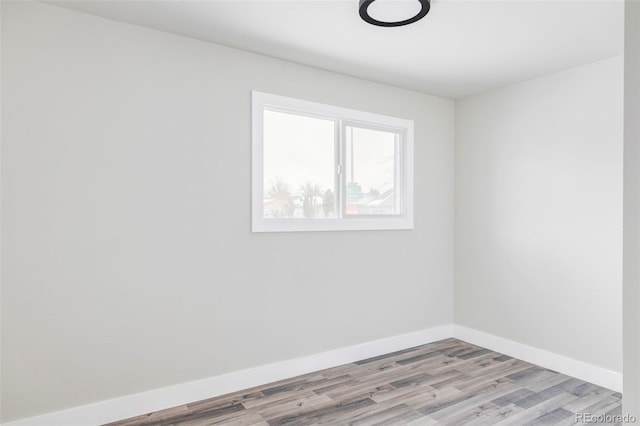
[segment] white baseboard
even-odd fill
[[[225,394],[324,369],[448,338],[452,336],[452,325],[441,326],[355,345],[312,355],[247,369],[209,378],[103,401],[87,405],[6,423],[5,426],[82,426],[102,424]]]
[[[364,359],[452,337],[593,383],[617,391],[622,391],[622,374],[577,360],[459,325],[445,325],[428,329],[351,346],[307,356],[256,367],[195,381],[135,394],[7,423],[4,426],[82,426],[102,424],[123,419],[233,392]]]
[[[610,370],[567,357],[493,335],[459,325],[453,325],[453,337],[498,352],[571,376],[618,392],[622,392],[622,373]]]

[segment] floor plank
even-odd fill
[[[149,425],[200,426],[226,425],[249,426],[298,426],[322,424],[363,426],[390,425],[430,426],[437,425],[576,425],[576,413],[603,414],[620,414],[622,394],[452,338],[425,345],[371,358],[281,381],[112,423],[107,426],[145,426]]]

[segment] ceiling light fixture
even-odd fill
[[[359,13],[361,18],[365,21],[373,25],[387,27],[395,27],[410,24],[419,20],[426,16],[430,9],[430,0],[404,0],[400,1],[396,0],[359,0]]]

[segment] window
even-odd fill
[[[413,121],[263,93],[254,91],[252,95],[252,231],[258,232],[384,229],[413,229]]]

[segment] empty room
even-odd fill
[[[640,0],[1,0],[1,153],[0,422],[9,426],[168,425],[535,425],[640,424]]]

